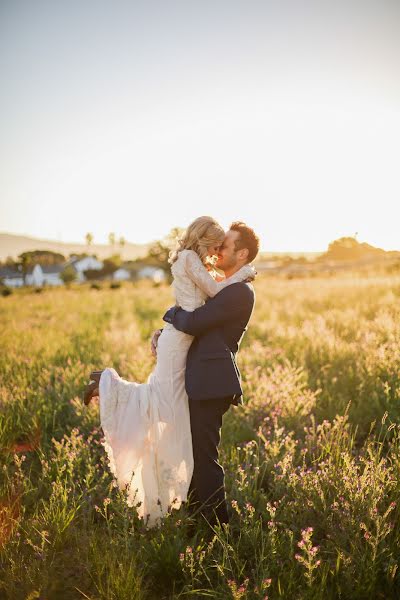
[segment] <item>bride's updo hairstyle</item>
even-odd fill
[[[176,261],[181,250],[188,249],[195,251],[199,256],[203,263],[206,264],[207,252],[208,247],[222,244],[225,237],[225,233],[223,229],[212,217],[207,216],[203,216],[198,218],[190,224],[180,239],[178,239],[177,246],[169,255],[169,263],[172,264]]]

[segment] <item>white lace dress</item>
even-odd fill
[[[188,401],[185,389],[185,370],[187,353],[194,337],[177,330],[170,324],[166,324],[158,341],[156,365],[147,382],[141,384],[124,380],[113,368],[106,368],[101,375],[99,387],[101,425],[104,432],[104,445],[109,461],[110,468],[120,489],[126,489],[128,505],[136,507],[139,517],[143,517],[148,527],[156,526],[171,508],[179,508],[182,502],[186,500],[193,470],[193,456]],[[247,264],[231,277],[220,282],[215,281],[195,252],[190,250],[181,250],[172,268],[174,293],[177,303],[186,310],[192,311],[203,304],[207,296],[213,297],[226,286],[243,280],[254,275],[254,269]]]

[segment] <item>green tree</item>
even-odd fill
[[[122,262],[121,258],[119,254],[115,254],[110,257],[104,260],[103,263],[103,267],[100,272],[104,275],[107,276],[107,275],[111,275],[121,266]]]
[[[16,262],[12,256],[7,256],[4,262],[4,265],[12,267],[16,265]]]
[[[110,232],[108,237],[109,243],[112,247],[113,248],[114,248],[116,240],[116,237],[114,232]]]
[[[152,244],[148,251],[148,254],[146,258],[146,262],[163,269],[170,281],[171,280],[170,265],[168,261],[170,253],[176,246],[178,238],[185,231],[181,228],[175,226],[166,237]]]
[[[94,237],[92,233],[88,232],[85,236],[85,240],[88,247],[90,247],[93,241]]]
[[[24,252],[18,256],[18,264],[21,266],[24,284],[26,284],[26,276],[30,267],[31,267],[33,263],[32,260],[32,253],[30,252]]]
[[[75,270],[72,265],[67,265],[64,270],[60,273],[60,278],[63,280],[64,284],[68,284],[77,279],[77,274]]]
[[[374,247],[366,243],[361,243],[354,237],[342,237],[330,243],[328,247],[328,251],[319,258],[342,261],[343,260],[356,260],[362,258],[371,258],[385,255],[385,251],[379,248]]]
[[[32,266],[36,264],[44,265],[46,266],[58,264],[65,262],[65,256],[59,253],[47,250],[37,250],[25,252],[19,255],[20,264],[24,261],[28,264]]]

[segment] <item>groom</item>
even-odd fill
[[[177,329],[195,337],[189,350],[187,358],[185,382],[189,403],[194,462],[194,469],[190,489],[194,503],[200,503],[202,513],[214,524],[217,518],[222,523],[228,523],[229,519],[225,497],[224,478],[224,468],[218,463],[220,435],[223,414],[228,410],[231,404],[243,404],[240,372],[236,364],[236,354],[254,308],[255,296],[251,283],[242,282],[231,285],[225,288],[199,308],[191,312],[186,311],[176,306],[169,309],[162,319],[171,324]],[[246,264],[253,261],[259,251],[259,240],[254,231],[241,222],[236,222],[231,225],[218,254],[217,268],[222,270],[228,278]],[[155,355],[160,329],[153,334],[152,343],[152,350]]]

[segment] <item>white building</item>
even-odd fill
[[[22,270],[17,267],[4,267],[0,268],[0,278],[5,285],[12,287],[21,287],[24,285],[40,286],[47,285],[53,286],[58,285],[64,285],[60,275],[65,265],[42,265],[36,264],[35,266],[28,268],[25,278],[25,283]]]
[[[77,274],[77,281],[81,282],[85,281],[84,271],[89,270],[101,270],[103,267],[103,263],[93,256],[87,256],[89,257],[79,258],[73,257],[69,260],[65,266],[70,265],[74,268]]]
[[[26,278],[26,284],[40,287],[44,285],[54,286],[63,285],[63,281],[60,276],[61,273],[64,269],[64,265],[44,265],[36,264],[33,268],[29,269]]]
[[[116,280],[120,281],[125,280],[130,280],[131,278],[131,272],[125,268],[121,267],[120,266],[113,274],[113,279]]]
[[[13,267],[7,267],[0,267],[0,279],[4,285],[11,287],[21,287],[24,285],[24,281],[22,272],[17,269]]]
[[[165,280],[165,273],[163,269],[152,266],[147,266],[139,270],[137,274],[137,278],[140,279],[144,278],[149,279],[156,283],[160,283],[160,282]]]
[[[92,256],[82,258],[73,257],[65,263],[54,265],[43,265],[37,264],[27,270],[24,283],[24,279],[21,267],[0,267],[0,279],[6,285],[12,287],[20,287],[24,285],[28,285],[40,287],[45,285],[50,286],[57,286],[65,284],[60,276],[63,270],[68,266],[72,266],[76,273],[76,281],[81,282],[86,281],[84,272],[88,270],[101,270],[103,267],[103,263]],[[114,280],[118,281],[138,279],[148,279],[156,283],[160,283],[166,279],[166,275],[163,269],[147,265],[136,271],[132,267],[132,265],[123,265],[110,276]]]

